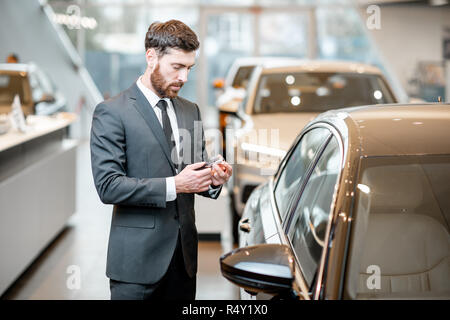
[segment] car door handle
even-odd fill
[[[248,218],[245,219],[241,221],[240,221],[239,225],[239,229],[244,232],[249,233],[251,230],[250,222]]]

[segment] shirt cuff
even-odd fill
[[[215,196],[221,189],[222,185],[221,185],[214,187],[211,185],[209,185],[209,187],[208,192],[210,196]]]
[[[176,200],[177,196],[176,191],[175,178],[173,177],[167,177],[166,180],[166,202],[172,201]]]

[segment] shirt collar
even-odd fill
[[[143,76],[140,76],[136,82],[136,83],[138,87],[142,92],[152,107],[154,109],[161,98],[155,93],[150,89],[148,88],[142,83],[141,78]],[[168,104],[169,106],[170,104],[170,99],[166,98],[164,98]]]

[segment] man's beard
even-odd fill
[[[177,97],[179,91],[174,91],[170,89],[170,86],[176,86],[181,88],[183,85],[183,83],[177,81],[170,83],[166,85],[166,82],[159,70],[159,63],[158,63],[155,69],[152,73],[150,77],[150,79],[152,86],[156,91],[160,97],[165,98],[173,98]]]

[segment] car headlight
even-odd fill
[[[272,171],[277,168],[280,162],[284,157],[286,155],[286,151],[276,148],[260,145],[248,143],[243,142],[240,147],[241,153],[239,156],[238,160],[242,160],[244,163],[262,168],[269,169]]]
[[[267,155],[280,158],[282,159],[286,154],[286,151],[280,149],[264,146],[254,144],[246,143],[245,142],[241,144],[241,148],[246,151],[255,152],[259,154]]]

